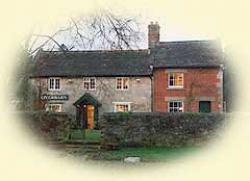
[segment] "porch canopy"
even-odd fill
[[[101,105],[101,103],[90,94],[88,93],[86,93],[81,97],[74,103],[72,104],[77,107],[78,107],[78,106],[83,104],[88,105],[88,104],[93,105],[96,107],[102,106]]]

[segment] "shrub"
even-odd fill
[[[165,146],[176,147],[184,145],[190,145],[199,144],[211,139],[211,137],[217,137],[217,131],[223,124],[225,115],[217,113],[160,113],[154,112],[144,113],[133,112],[129,113],[105,113],[102,117],[100,123],[100,127],[103,134],[103,143],[116,142],[121,146]]]
[[[21,115],[24,125],[27,127],[39,137],[39,138],[47,140],[57,140],[64,139],[67,135],[71,127],[74,122],[73,116],[69,114],[63,113],[55,113],[40,111],[35,111],[31,112],[22,112]]]

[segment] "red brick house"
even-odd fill
[[[159,25],[157,24],[151,24],[149,27],[149,46],[150,48],[154,66],[153,71],[153,111],[160,112],[219,112],[223,111],[223,66],[222,62],[223,58],[221,47],[219,47],[216,41],[208,40],[185,41],[165,42],[160,42]]]

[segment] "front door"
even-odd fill
[[[211,112],[211,101],[200,101],[199,104],[199,112],[202,112],[207,113]]]
[[[94,123],[95,107],[92,105],[81,105],[80,108],[80,124],[82,128],[93,129],[95,125]]]
[[[86,106],[87,112],[86,110],[87,116],[86,114],[87,118],[87,128],[89,129],[93,129],[94,127],[94,109],[95,109],[93,105],[88,105]]]

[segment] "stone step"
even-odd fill
[[[98,151],[96,150],[88,149],[84,152],[87,153],[96,153]]]
[[[100,145],[102,143],[99,141],[88,141],[84,140],[83,143],[86,145]]]
[[[46,145],[63,145],[63,142],[59,141],[50,141],[46,142]]]
[[[45,142],[48,144],[63,144],[63,142],[61,141],[54,140],[50,140]]]
[[[88,149],[99,150],[101,149],[101,145],[84,145],[84,148]]]
[[[120,148],[119,144],[110,142],[111,143],[106,143],[101,145],[101,148],[107,150],[119,150]]]
[[[64,147],[67,148],[79,148],[83,145],[70,144],[64,144]]]
[[[69,140],[63,143],[68,144],[72,144],[87,145],[99,145],[102,143],[99,141],[93,141],[79,140]]]
[[[84,144],[84,141],[82,140],[70,140],[63,142],[66,144],[79,144],[80,145]]]

